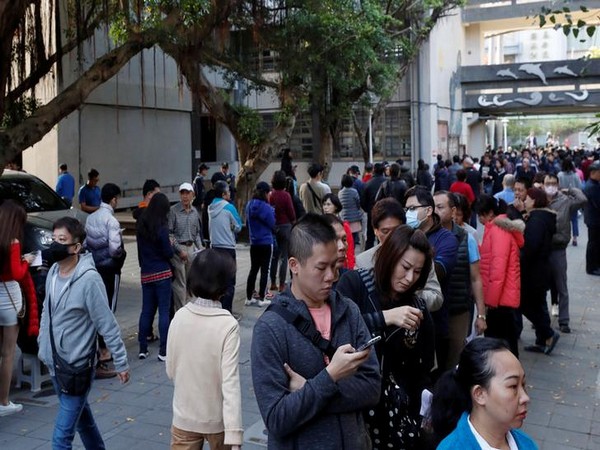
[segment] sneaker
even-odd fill
[[[554,317],[558,317],[559,313],[559,309],[558,304],[552,304],[551,309],[551,315]]]
[[[559,326],[560,332],[564,333],[565,334],[570,334],[571,332],[570,326],[568,324],[564,324]]]
[[[245,306],[251,306],[255,305],[260,301],[252,297],[252,299],[249,299],[245,300]]]
[[[163,355],[159,353],[158,356],[158,360],[162,362],[166,362],[167,358],[166,355]]]
[[[271,300],[265,299],[267,300],[259,300],[258,302],[258,306],[261,307],[267,306],[271,305]]]
[[[140,352],[138,356],[139,359],[142,360],[146,359],[149,355],[149,352],[147,351],[143,352]]]
[[[24,408],[21,404],[15,404],[10,401],[9,400],[8,405],[0,405],[0,416],[6,416],[19,412]]]
[[[252,299],[259,300],[261,298],[257,291],[255,290],[254,290],[252,295]]]

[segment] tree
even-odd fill
[[[340,122],[348,118],[353,108],[369,88],[388,100],[437,19],[460,1],[427,0],[423,2],[366,0],[307,0],[291,2],[277,1],[219,2],[219,7],[229,9],[226,25],[206,39],[200,41],[193,26],[175,40],[160,43],[161,48],[176,61],[192,92],[200,99],[211,115],[230,130],[236,141],[241,168],[238,174],[238,191],[249,193],[248,183],[259,177],[274,156],[286,143],[293,129],[298,113],[310,110],[313,118],[313,159],[325,163],[330,163],[333,147],[337,142]],[[273,129],[266,130],[257,112],[236,103],[230,93],[236,83],[245,85],[247,91],[268,89],[277,96],[280,106]],[[204,74],[205,69],[217,71],[229,83],[229,89],[220,89],[212,85]],[[275,73],[265,73],[256,56],[270,51],[276,66]],[[237,197],[242,205],[246,198],[242,195]]]
[[[173,7],[153,22],[143,22],[143,2],[113,1],[45,0],[0,0],[0,101],[0,173],[6,163],[14,159],[23,151],[37,142],[61,120],[79,107],[93,90],[116,74],[133,57],[144,49],[152,47],[160,35],[175,32],[180,25],[182,14],[178,8]],[[85,70],[80,59],[80,75],[68,86],[63,86],[62,57],[75,50],[81,53],[86,42],[98,31],[107,33],[110,25],[117,19],[121,24],[121,41],[119,45],[111,47]],[[53,74],[57,79],[57,95],[46,104],[40,105],[36,97],[36,87]]]

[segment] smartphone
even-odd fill
[[[367,342],[359,347],[357,350],[358,353],[367,349],[373,345],[381,340],[381,336],[375,336]]]

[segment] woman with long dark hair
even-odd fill
[[[291,195],[286,190],[286,174],[282,171],[276,171],[272,178],[272,190],[269,196],[269,202],[275,211],[275,240],[271,262],[270,270],[271,284],[271,289],[282,291],[285,286],[288,263],[288,254],[287,249],[292,226],[297,219]],[[277,275],[279,278],[279,284],[277,284]]]
[[[437,383],[434,392],[431,414],[432,424],[438,440],[443,439],[437,450],[479,450],[483,448],[534,450],[538,448],[531,438],[519,430],[526,418],[529,400],[526,390],[524,370],[519,361],[512,353],[504,341],[492,338],[475,339],[465,346],[461,354],[458,366],[444,374]]]
[[[270,300],[265,298],[267,293],[267,286],[269,271],[273,249],[273,234],[275,230],[275,210],[269,203],[268,199],[271,188],[268,183],[263,181],[258,183],[255,187],[252,199],[247,203],[245,212],[246,218],[246,222],[250,239],[250,253],[251,265],[247,280],[245,305],[248,306],[257,304],[261,307],[270,305]],[[259,284],[258,299],[252,298],[259,269],[261,273]]]
[[[138,335],[139,347],[139,359],[146,359],[149,353],[147,337],[152,334],[152,326],[157,309],[159,313],[159,323],[160,345],[158,357],[161,361],[165,361],[168,329],[170,320],[171,286],[172,271],[169,259],[173,256],[173,250],[169,239],[168,216],[170,209],[170,202],[164,193],[157,193],[152,198],[148,206],[141,215],[137,225],[137,240],[138,256],[140,265],[143,303],[139,321],[139,331]]]
[[[433,321],[423,300],[415,294],[425,286],[432,264],[432,250],[425,233],[402,224],[393,230],[379,249],[374,267],[368,270],[349,271],[343,274],[336,288],[340,294],[353,300],[357,304],[372,335],[381,335],[382,339],[376,348],[382,371],[383,382],[381,399],[376,407],[367,412],[365,416],[374,450],[391,448],[404,449],[417,449],[422,447],[419,436],[421,396],[434,362],[434,336]],[[391,405],[388,400],[392,397],[401,398],[399,402]]]
[[[16,345],[19,329],[17,315],[27,299],[23,299],[20,283],[27,282],[32,283],[28,268],[36,257],[30,254],[21,256],[22,249],[21,244],[27,216],[24,207],[12,200],[6,200],[0,206],[0,276],[1,280],[0,293],[0,417],[22,411],[22,405],[13,403],[8,399],[9,395]],[[37,301],[34,296],[33,301],[27,301],[27,306],[34,309],[29,312],[30,317],[37,319]]]

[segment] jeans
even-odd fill
[[[169,313],[171,298],[172,284],[170,279],[166,279],[155,282],[142,284],[142,288],[143,302],[139,320],[139,330],[138,337],[140,352],[147,352],[147,337],[152,333],[152,326],[157,308],[159,313],[159,320],[158,325],[160,337],[160,348],[159,352],[162,356],[166,354],[167,335],[170,322],[170,317]]]
[[[572,228],[572,236],[576,239],[579,235],[579,223],[578,214],[579,210],[576,210],[571,213],[570,219]]]
[[[59,400],[59,408],[55,423],[52,441],[52,449],[56,450],[71,449],[73,440],[75,435],[75,431],[78,432],[86,450],[104,450],[105,446],[98,428],[93,417],[92,412],[87,400],[89,390],[83,396],[73,396],[61,393],[54,377],[52,377],[52,381]]]
[[[230,312],[232,312],[233,301],[235,292],[236,278],[236,271],[233,276],[229,281],[225,295],[221,299],[222,307]],[[236,253],[235,249],[223,248],[213,247],[213,249],[218,251],[230,255],[236,262]]]
[[[251,300],[255,286],[257,275],[259,271],[261,272],[258,293],[261,300],[264,300],[267,290],[267,285],[269,274],[269,267],[271,262],[272,250],[272,245],[251,245],[250,249],[251,265],[247,280],[246,293],[246,299]]]

